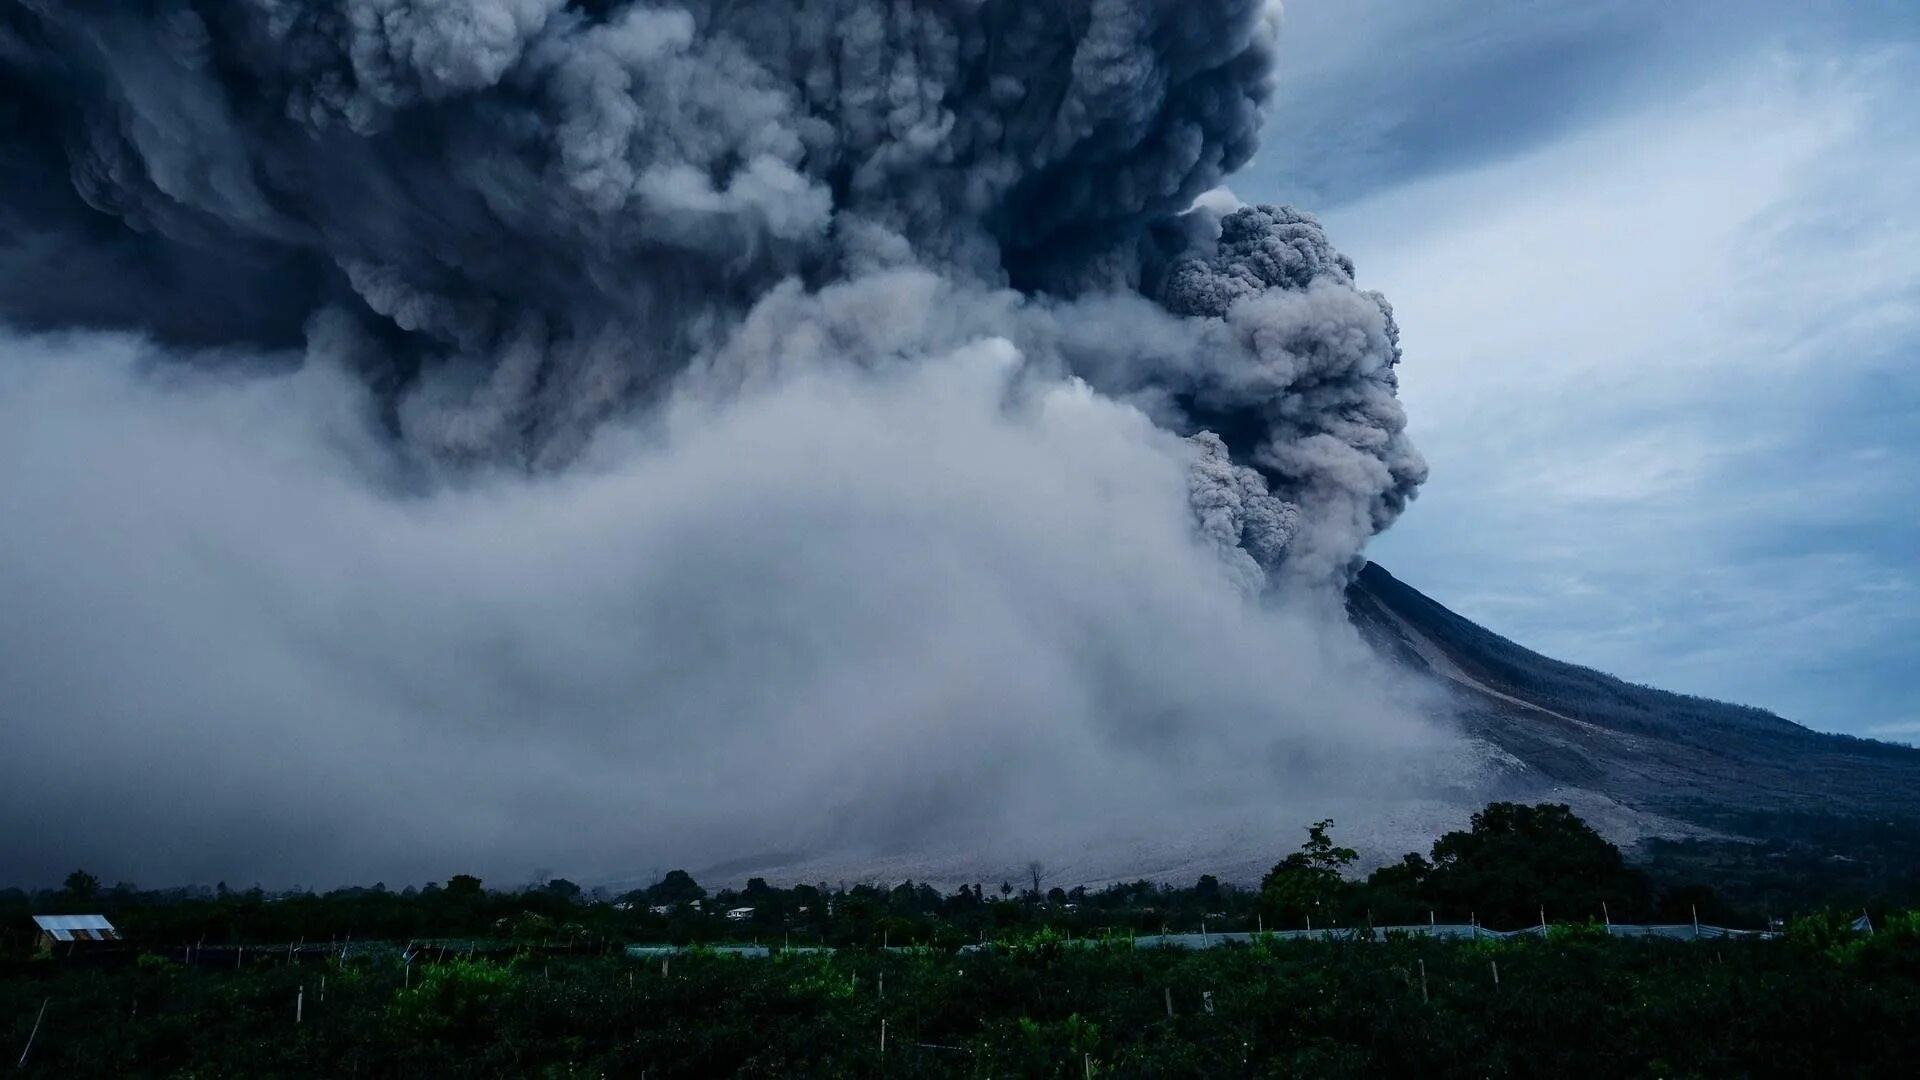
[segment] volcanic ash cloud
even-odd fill
[[[125,805],[90,812],[129,839],[104,854],[131,859],[140,827],[205,846],[203,866],[297,867],[269,838],[308,837],[314,866],[403,866],[422,851],[606,865],[659,853],[858,843],[1001,844],[1014,820],[1072,831],[1112,817],[1127,792],[1200,828],[1212,808],[1276,807],[1438,739],[1380,682],[1332,609],[1363,544],[1403,510],[1426,475],[1395,395],[1399,328],[1309,215],[1239,204],[1215,189],[1255,151],[1278,9],[1252,0],[622,2],[388,0],[78,3],[0,11],[0,320],[7,322],[3,494],[20,512],[1,549],[0,651],[17,721],[43,756],[110,737],[149,746],[163,784],[133,828]],[[117,773],[94,757],[60,794],[11,765],[9,822],[52,799],[74,814]],[[275,807],[224,840],[208,834],[236,805]],[[55,837],[0,854],[53,861]],[[365,838],[388,810],[411,824]]]

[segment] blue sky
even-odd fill
[[[1231,185],[1247,201],[1291,201],[1319,212],[1368,285],[1393,299],[1406,337],[1403,395],[1434,477],[1416,506],[1372,551],[1383,565],[1463,613],[1533,648],[1640,682],[1768,707],[1818,728],[1920,742],[1920,205],[1920,3],[1899,0],[1570,4],[1507,0],[1290,0],[1280,99],[1261,158]]]

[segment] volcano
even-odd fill
[[[1448,690],[1466,732],[1494,749],[1516,794],[1555,793],[1609,821],[1617,838],[1631,841],[1644,835],[1713,835],[1735,839],[1773,840],[1784,821],[1825,819],[1882,823],[1920,821],[1920,749],[1816,731],[1766,711],[1636,685],[1597,671],[1545,657],[1475,624],[1369,562],[1346,590],[1348,615],[1374,649],[1394,663],[1428,674]]]

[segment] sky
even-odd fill
[[[1258,160],[1231,183],[1247,202],[1291,201],[1317,212],[1368,286],[1390,297],[1403,331],[1402,398],[1433,475],[1413,509],[1370,550],[1380,564],[1468,617],[1543,653],[1663,688],[1762,706],[1816,728],[1904,741],[1920,740],[1920,523],[1913,511],[1920,484],[1920,142],[1920,7],[1904,3],[1395,3],[1388,0],[1289,0],[1278,101]]]

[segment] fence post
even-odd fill
[[[297,1026],[303,1022],[304,994],[304,984],[298,987],[296,999],[296,1014],[295,1021]]]
[[[1166,1014],[1168,1018],[1172,1018],[1174,1014],[1171,999],[1171,992],[1170,987],[1163,989]]]
[[[880,1034],[880,1053],[883,1059],[886,1051],[887,1031],[887,1020],[883,1019],[881,1023]]]
[[[1423,1004],[1430,1003],[1427,975],[1424,959],[1419,959],[1419,966]]]
[[[17,1068],[23,1069],[50,1002],[50,997],[44,999],[28,1040],[18,1061]]]
[[[1500,984],[1500,979],[1497,965],[1497,961],[1490,960],[1490,964],[1494,986],[1498,988]]]

